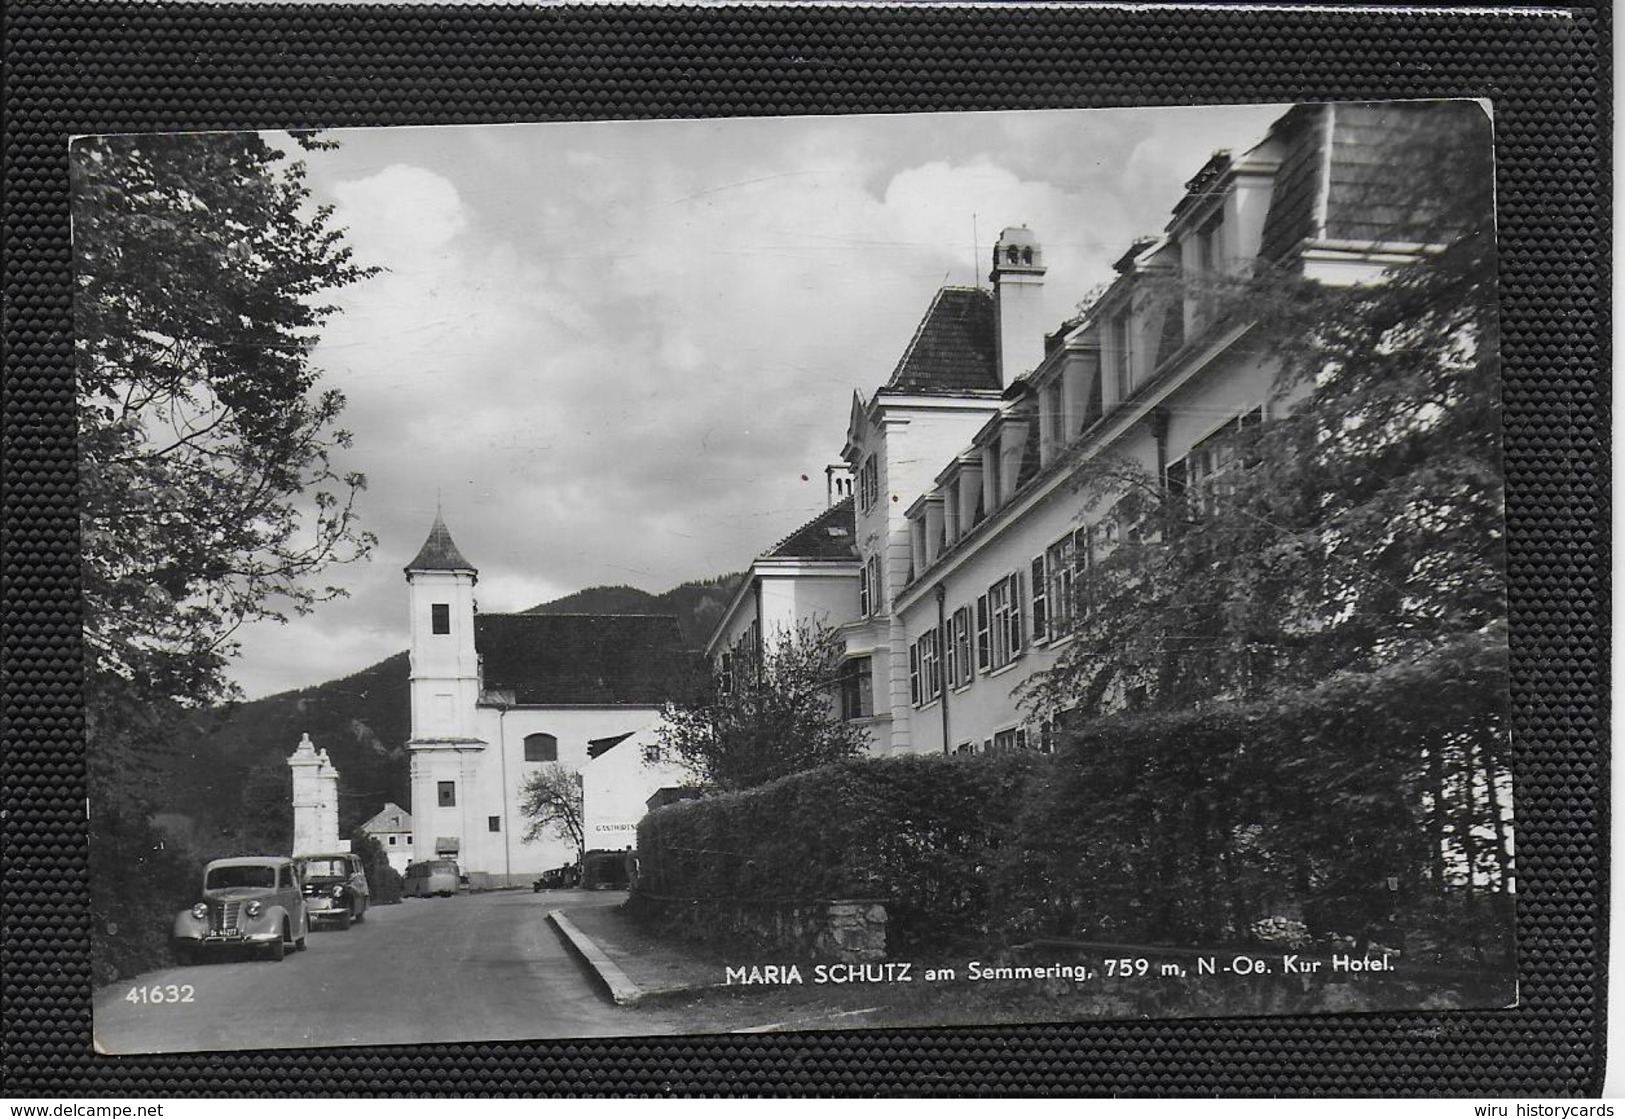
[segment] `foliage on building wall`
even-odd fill
[[[750,648],[750,639],[724,655],[727,670],[715,676],[703,674],[693,682],[688,697],[666,705],[657,735],[646,751],[650,763],[676,762],[686,769],[697,784],[728,790],[747,788],[861,753],[865,741],[859,728],[844,719],[835,701],[845,657],[844,640],[828,625],[805,623],[795,629],[769,634],[764,652]]]

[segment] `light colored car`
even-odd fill
[[[409,864],[404,876],[403,890],[404,896],[419,897],[435,896],[448,897],[460,891],[463,885],[458,865],[454,860],[440,859]]]
[[[370,904],[370,889],[359,854],[349,853],[325,853],[299,856],[296,860],[303,882],[303,891],[310,922],[314,925],[332,924],[341,930],[348,929],[352,922],[362,921]]]
[[[298,869],[292,859],[279,856],[256,856],[212,860],[205,869],[200,902],[176,915],[172,933],[172,946],[178,962],[191,964],[204,952],[235,947],[261,951],[271,960],[280,961],[289,947],[303,951],[310,926]]]

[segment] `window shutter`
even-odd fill
[[[1023,649],[1023,611],[1022,607],[1023,597],[1023,577],[1021,571],[1016,571],[1010,577],[1010,638],[1009,649],[1012,659]]]
[[[989,668],[990,653],[988,605],[988,596],[984,594],[978,597],[976,603],[976,653],[977,667],[985,672]]]
[[[1032,635],[1035,643],[1044,640],[1047,636],[1048,617],[1047,584],[1045,569],[1045,559],[1042,555],[1033,559],[1031,563],[1032,609]]]
[[[911,701],[916,707],[921,705],[920,654],[918,644],[910,645],[910,677]]]

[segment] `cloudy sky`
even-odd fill
[[[594,584],[629,584],[657,593],[688,580],[736,570],[825,505],[824,465],[838,461],[853,390],[869,393],[887,377],[939,285],[985,282],[983,259],[1001,227],[1028,224],[1045,247],[1047,314],[1059,324],[1137,235],[1160,232],[1184,182],[1215,148],[1252,145],[1284,106],[531,125],[336,131],[341,148],[307,157],[317,198],[334,205],[359,259],[387,270],[346,292],[316,356],[329,381],[349,396],[344,423],[356,438],[342,465],[368,474],[360,513],[380,542],[371,560],[333,573],[351,595],[291,624],[246,630],[235,677],[250,697],[322,682],[360,669],[406,646],[403,567],[423,541],[439,500],[457,543],[479,569],[482,610],[516,611]]]

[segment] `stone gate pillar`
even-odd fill
[[[319,751],[306,733],[287,762],[292,772],[292,799],[294,828],[292,856],[339,850],[337,803],[338,772],[324,749]]]

